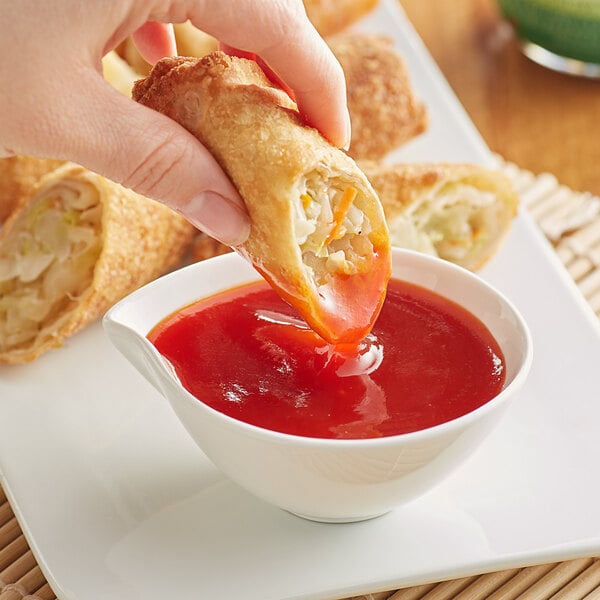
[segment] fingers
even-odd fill
[[[272,3],[258,2],[254,0],[241,0],[235,3],[213,0],[194,4],[193,8],[200,3],[204,10],[192,10],[190,16],[195,25],[213,35],[227,45],[258,55],[281,81],[292,91],[304,120],[310,125],[316,128],[335,145],[347,148],[350,138],[350,121],[346,104],[346,91],[344,75],[341,67],[326,44],[307,19],[300,0]],[[251,27],[239,26],[245,23],[252,23]]]
[[[133,40],[141,55],[148,63],[153,64],[165,56],[173,56],[177,54],[175,37],[172,25],[151,21],[147,22],[132,34]]]
[[[243,242],[249,234],[249,220],[243,203],[236,190],[207,149],[184,129],[167,117],[138,104],[116,92],[94,73],[90,74],[82,88],[86,90],[79,98],[77,113],[65,116],[69,121],[78,123],[78,127],[71,127],[60,141],[61,146],[49,155],[59,156],[68,152],[69,158],[148,197],[161,201],[179,212],[197,227],[225,244],[236,246]]]
[[[292,89],[288,87],[286,83],[279,78],[262,59],[253,53],[252,53],[228,46],[220,41],[219,44],[219,49],[230,56],[234,56],[256,61],[268,78],[276,85],[285,91],[289,95],[291,99],[295,101],[295,95]]]

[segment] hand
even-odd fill
[[[151,62],[176,51],[168,23],[190,20],[199,28],[219,39],[222,43],[257,55],[294,94],[300,111],[307,123],[319,129],[332,143],[343,147],[350,139],[343,70],[306,18],[301,0],[164,0],[108,0],[97,2],[30,0],[26,2],[0,0],[0,139],[0,155],[23,154],[71,160],[177,210],[203,231],[232,246],[243,242],[250,230],[242,199],[209,152],[195,138],[173,121],[119,94],[102,79],[101,57],[132,33],[142,54]]]

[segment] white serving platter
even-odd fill
[[[110,344],[98,322],[30,365],[0,368],[0,479],[45,576],[61,600],[185,600],[210,598],[255,600],[330,599],[512,567],[600,553],[600,480],[597,476],[600,456],[600,325],[552,250],[526,214],[520,215],[507,242],[482,275],[508,295],[523,313],[530,326],[535,346],[533,370],[520,398],[511,408],[500,426],[468,462],[432,492],[380,518],[357,524],[331,525],[305,521],[263,503],[227,480],[196,447],[167,405]],[[394,0],[384,0],[375,12],[359,24],[358,29],[390,35],[408,63],[415,89],[429,107],[431,121],[429,131],[403,148],[395,157],[403,160],[491,162],[491,155]]]

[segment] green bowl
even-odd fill
[[[519,37],[523,40],[534,44],[549,52],[564,58],[600,65],[600,0],[498,0],[500,7],[506,18],[512,22]]]

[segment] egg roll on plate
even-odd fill
[[[268,80],[255,62],[217,52],[201,59],[177,57],[160,60],[146,80],[136,82],[133,93],[134,99],[176,120],[193,134],[210,150],[239,191],[246,204],[251,220],[251,232],[248,240],[237,248],[273,286],[280,295],[291,303],[314,330],[330,343],[355,342],[368,333],[381,307],[391,270],[388,232],[380,203],[368,180],[350,157],[327,142],[316,130],[304,125],[292,100]]]
[[[345,33],[328,38],[327,42],[343,69],[347,84],[347,97],[352,129],[352,136],[349,153],[356,160],[377,160],[425,131],[428,125],[427,108],[414,92],[404,60],[394,47],[391,39],[384,36],[353,33]]]
[[[477,270],[493,256],[507,233],[518,210],[519,198],[509,179],[499,171],[471,164],[400,164],[390,165],[368,161],[359,163],[380,197],[388,223],[392,244],[436,255],[471,270]]]
[[[41,177],[61,165],[63,161],[52,159],[42,159],[30,156],[19,155],[0,159],[0,226],[10,215],[32,192]]]
[[[178,263],[193,235],[194,229],[188,222],[165,206],[149,200],[102,177],[71,163],[67,163],[42,178],[32,196],[9,217],[0,234],[0,363],[17,363],[31,361],[47,350],[60,345],[63,340],[103,314],[113,303]]]

